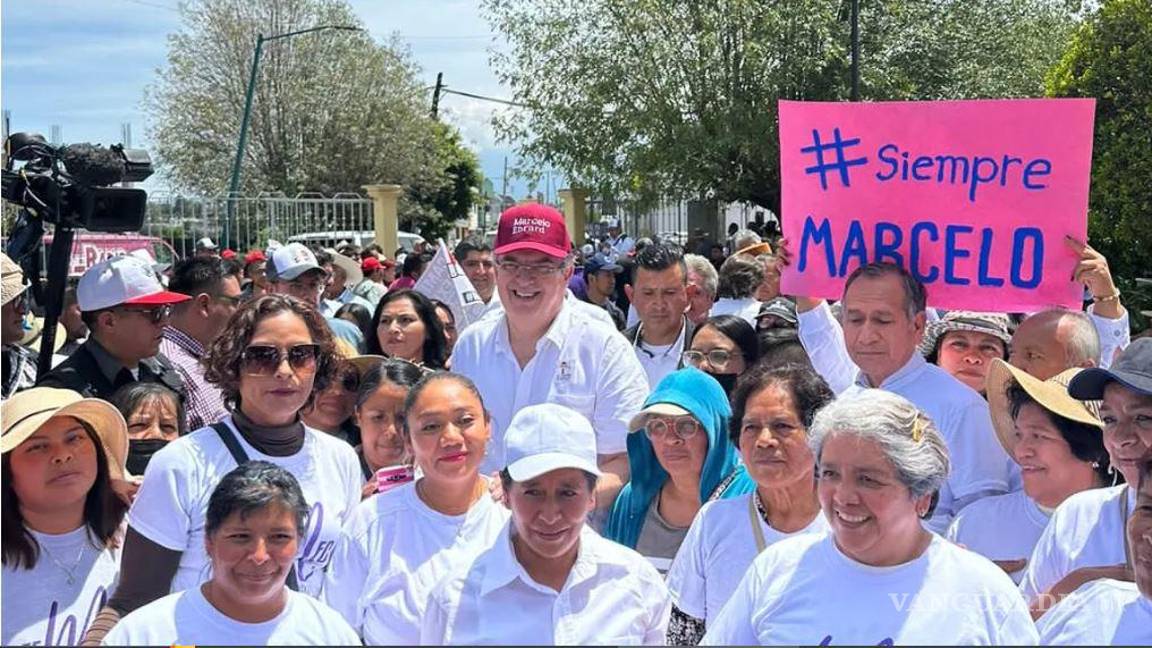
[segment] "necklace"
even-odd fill
[[[87,542],[82,542],[80,546],[80,550],[74,562],[70,568],[61,563],[47,546],[42,544],[41,547],[47,556],[52,560],[54,564],[66,574],[66,582],[69,586],[75,584],[76,578],[76,571],[79,567],[84,555]]]

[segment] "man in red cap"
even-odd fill
[[[596,449],[602,474],[597,489],[597,507],[607,509],[628,477],[627,438],[629,421],[641,408],[648,391],[646,375],[626,340],[610,325],[566,298],[568,281],[574,271],[571,244],[563,216],[554,208],[540,204],[523,204],[502,213],[494,246],[496,265],[496,287],[504,309],[470,325],[460,336],[453,353],[453,370],[474,380],[493,418],[492,435],[482,469],[489,473],[504,467],[503,436],[515,412],[533,404],[552,403],[567,406],[590,420],[596,432]]]
[[[149,264],[133,256],[120,256],[97,264],[88,269],[80,279],[77,288],[77,299],[82,318],[90,330],[89,338],[67,359],[39,380],[37,385],[69,389],[88,397],[109,399],[118,388],[130,382],[159,382],[176,392],[183,402],[186,395],[185,383],[170,362],[159,350],[172,305],[189,300],[190,296],[165,291]]]
[[[266,258],[263,252],[256,249],[247,253],[244,259],[244,268],[243,272],[244,278],[248,280],[242,291],[242,300],[247,301],[268,293],[268,281],[266,275]]]
[[[387,291],[387,284],[384,279],[387,267],[395,268],[395,263],[386,259],[382,262],[375,257],[365,256],[360,263],[362,272],[364,276],[363,280],[353,288],[353,294],[370,302],[374,308]]]

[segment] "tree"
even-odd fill
[[[451,126],[437,122],[434,127],[437,166],[441,171],[436,182],[411,188],[400,207],[400,218],[402,227],[411,227],[418,223],[423,236],[430,240],[446,236],[456,220],[467,219],[482,182],[482,177],[477,156],[463,144],[459,131]]]
[[[497,125],[504,140],[516,142],[530,169],[562,168],[573,181],[603,192],[620,192],[644,202],[667,196],[754,202],[779,213],[779,161],[776,104],[778,99],[845,100],[849,89],[849,26],[842,14],[846,3],[826,0],[484,0],[484,11],[507,43],[492,59],[503,82],[511,88],[514,100],[528,107],[502,118]],[[1045,71],[1057,60],[1074,24],[1078,3],[1061,0],[862,0],[862,97],[873,100],[1041,96]]]
[[[439,186],[442,173],[432,120],[427,115],[426,99],[411,55],[395,41],[377,45],[365,32],[322,31],[264,43],[242,171],[243,192],[279,191],[291,195],[301,192],[361,192],[364,184],[391,182],[411,187]],[[205,194],[226,192],[240,126],[249,73],[258,32],[268,36],[323,25],[362,25],[344,0],[192,0],[181,4],[182,30],[170,36],[168,62],[146,94],[145,105],[151,117],[150,131],[162,169],[175,188]]]
[[[1136,294],[1134,278],[1152,276],[1152,162],[1152,5],[1146,0],[1106,0],[1095,14],[1080,27],[1060,62],[1051,71],[1047,80],[1049,95],[1060,97],[1091,97],[1096,99],[1096,111],[1089,221],[1090,243],[1105,255],[1136,321],[1140,307],[1132,298]],[[1152,300],[1145,295],[1143,308],[1152,308]]]

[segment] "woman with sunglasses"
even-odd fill
[[[449,349],[443,326],[431,300],[417,291],[404,289],[387,293],[378,304],[373,317],[372,334],[368,338],[366,348],[368,354],[397,358],[408,361],[431,370],[444,369],[449,353]]]
[[[480,471],[490,435],[490,419],[476,386],[465,376],[438,371],[425,376],[406,396],[402,429],[421,475],[417,480],[364,500],[347,521],[324,584],[324,599],[353,626],[368,645],[415,645],[419,642],[421,618],[432,586],[447,574],[449,550],[456,547],[488,546],[508,521],[509,511],[491,498],[489,481]]]
[[[707,319],[694,332],[688,350],[683,353],[683,365],[697,368],[716,379],[727,395],[733,394],[738,377],[759,359],[759,344],[755,329],[741,317],[730,315],[717,315]]]
[[[127,507],[113,492],[112,481],[123,477],[128,441],[124,418],[106,401],[82,398],[77,392],[37,386],[16,394],[0,408],[2,418],[0,492],[3,598],[0,607],[0,645],[76,646],[117,580],[121,561],[122,522]]]
[[[750,493],[756,485],[748,475],[727,433],[731,411],[727,396],[718,382],[698,369],[686,368],[667,375],[647,399],[643,408],[632,420],[627,441],[631,478],[612,505],[604,536],[634,549],[651,561],[662,574],[667,572],[697,513],[705,502]]]
[[[165,594],[198,586],[210,576],[210,560],[205,548],[205,517],[209,496],[225,474],[248,460],[264,460],[285,468],[297,478],[310,508],[300,553],[288,578],[289,587],[317,594],[343,519],[360,500],[361,472],[351,445],[305,426],[299,412],[307,407],[315,391],[322,391],[334,377],[337,354],[331,334],[317,310],[287,295],[262,296],[243,305],[228,322],[229,334],[218,337],[208,349],[206,379],[220,387],[231,415],[219,424],[203,428],[171,443],[153,457],[129,515],[123,575],[105,617],[109,622]]]

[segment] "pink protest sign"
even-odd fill
[[[782,274],[783,293],[839,299],[845,278],[857,267],[871,261],[893,261],[905,267],[927,285],[930,305],[951,309],[1026,311],[1054,305],[1080,307],[1081,288],[1070,279],[1078,259],[1065,243],[1067,234],[1085,241],[1094,110],[1094,99],[1042,99],[921,102],[829,103],[783,101],[779,102],[783,227],[793,262]]]

